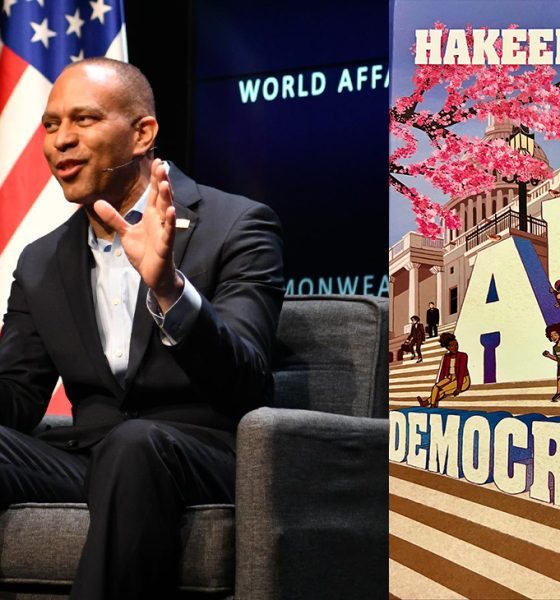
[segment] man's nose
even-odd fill
[[[78,143],[78,134],[75,127],[72,123],[61,122],[56,132],[54,139],[54,145],[57,150],[61,151],[74,146]]]

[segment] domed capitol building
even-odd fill
[[[560,169],[556,169],[551,179],[526,185],[526,203],[518,183],[497,175],[494,188],[488,193],[452,198],[445,206],[461,216],[462,230],[445,232],[443,237],[432,240],[414,232],[408,233],[389,249],[390,313],[390,392],[391,409],[416,405],[416,395],[423,395],[434,382],[443,350],[433,337],[423,345],[424,363],[416,364],[400,349],[410,330],[410,316],[417,315],[424,324],[429,302],[434,302],[440,313],[439,331],[453,331],[468,359],[473,384],[468,392],[452,401],[454,406],[465,408],[492,408],[524,412],[546,403],[548,414],[560,414],[560,410],[549,402],[556,382],[554,365],[542,357],[542,351],[551,347],[543,332],[548,324],[560,322],[560,313],[553,287],[560,278],[560,189]],[[510,139],[515,132],[512,121],[496,122],[490,117],[484,139]],[[549,160],[541,147],[534,143],[530,153],[549,165]]]

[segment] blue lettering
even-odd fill
[[[318,290],[318,294],[332,294],[333,285],[332,276],[327,279],[323,278],[319,278]]]
[[[374,275],[365,275],[363,281],[363,294],[366,295],[373,295],[373,287]]]
[[[325,90],[326,86],[326,79],[325,75],[321,72],[313,72],[312,75],[312,83],[311,81],[312,87],[311,92],[313,96],[317,96],[322,94]]]
[[[313,294],[314,292],[314,286],[313,281],[309,278],[304,278],[299,282],[298,289],[298,294],[302,295],[309,294]],[[304,291],[304,286],[307,285],[308,287],[308,292]]]
[[[378,64],[379,65],[373,65],[371,69],[371,89],[376,89],[377,87],[377,81],[379,81],[383,79],[382,69],[382,65]]]
[[[389,278],[387,274],[385,274],[382,279],[378,292],[377,296],[388,296],[389,292]]]
[[[345,68],[343,71],[339,81],[337,92],[340,93],[345,90],[351,92],[353,91],[353,87],[352,80],[350,74],[349,69]]]
[[[289,75],[283,76],[282,89],[282,98],[286,99],[288,97],[295,98],[294,89],[294,85],[295,81],[293,76]]]
[[[248,101],[252,102],[256,102],[261,81],[259,78],[255,80],[239,81],[239,88],[242,102],[247,103]]]
[[[293,279],[289,279],[286,286],[285,294],[288,295],[294,295],[294,279],[292,278]]]
[[[337,281],[339,293],[344,294],[355,294],[358,286],[359,280],[359,276],[354,276],[353,280],[349,277],[342,278],[337,276]]]
[[[270,101],[274,100],[278,96],[279,88],[278,80],[273,77],[267,77],[263,83],[262,91],[263,97],[266,101]]]

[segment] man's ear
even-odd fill
[[[135,125],[136,134],[134,154],[136,156],[142,156],[148,153],[154,146],[159,127],[158,123],[155,117],[151,116],[145,116],[139,119]]]

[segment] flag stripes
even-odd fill
[[[116,59],[127,60],[126,37],[122,0],[99,0],[95,4],[86,0],[42,0],[30,2],[21,0],[16,2],[4,2],[4,8],[0,10],[0,271],[0,320],[5,312],[13,274],[19,254],[26,244],[50,231],[67,219],[76,208],[65,201],[59,186],[51,175],[42,153],[43,131],[41,117],[53,82],[64,66],[83,57],[104,55]],[[68,404],[64,399],[64,388],[58,385],[48,412],[58,414],[70,412]],[[37,27],[40,23],[45,25],[40,34]]]
[[[42,147],[44,132],[42,127],[38,127],[0,188],[0,252],[2,252],[41,191],[45,186],[51,176],[50,170],[43,156]]]
[[[5,106],[12,94],[23,73],[27,67],[27,63],[19,57],[7,47],[2,47],[0,55],[0,81],[2,81],[0,88],[0,114],[4,110]]]

